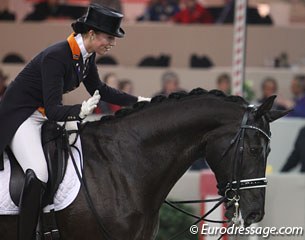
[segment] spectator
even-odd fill
[[[63,17],[67,18],[71,18],[64,14],[61,7],[60,0],[45,0],[47,1],[40,2],[34,5],[34,11],[26,16],[24,20],[27,21],[40,21],[55,18],[59,18],[59,17],[63,18]]]
[[[295,117],[305,117],[305,75],[296,75],[293,79],[291,83],[291,89],[292,93],[294,96],[294,101],[295,103],[293,111],[291,113],[290,112],[288,116]]]
[[[168,71],[170,72],[165,72],[162,76],[161,81],[162,87],[161,91],[155,94],[154,96],[161,95],[168,96],[172,93],[174,92],[185,91],[180,88],[180,83],[178,75],[176,73],[172,72]]]
[[[6,91],[7,87],[5,83],[8,77],[8,76],[4,74],[2,70],[0,68],[0,101],[2,97],[3,96],[5,91]]]
[[[261,86],[262,94],[262,98],[257,100],[257,102],[261,104],[262,103],[269,97],[273,95],[277,95],[278,87],[277,81],[273,78],[272,77],[268,77],[264,79]],[[286,103],[286,101],[278,97],[275,99],[275,103],[274,103],[272,108],[276,110],[287,110]]]
[[[97,108],[95,109],[94,113],[99,114],[112,114],[116,112],[117,110],[121,109],[121,107],[117,105],[104,102],[105,101],[100,101]],[[118,89],[118,80],[116,74],[111,72],[112,73],[107,73],[104,77],[103,81],[109,86],[115,89]]]
[[[219,75],[217,79],[217,89],[220,90],[226,94],[229,95],[231,94],[231,79],[229,74],[225,73],[224,73],[220,75]]]
[[[132,82],[128,79],[123,79],[125,80],[120,80],[118,84],[118,88],[119,90],[129,94],[132,94],[133,92],[133,86]]]
[[[104,82],[108,84],[107,85],[112,87],[113,88],[118,89],[118,79],[115,73],[111,72],[106,74],[105,74],[104,78]]]
[[[179,11],[179,7],[176,1],[174,0],[151,0],[148,4],[147,8],[143,16],[142,16],[137,20],[156,21],[166,21],[170,20],[172,16],[173,16]]]
[[[281,171],[283,172],[287,172],[294,168],[298,165],[299,165],[300,163],[301,167],[300,171],[304,173],[305,173],[305,150],[304,146],[305,140],[305,127],[301,129],[297,138],[294,147],[294,149],[289,157],[286,162]]]
[[[213,17],[212,16],[207,9],[206,9],[200,4],[195,0],[181,0],[181,4],[182,6],[180,11],[176,13],[174,17],[173,16],[173,21],[177,23],[189,24],[194,23],[213,23],[214,21]]]
[[[256,7],[252,7],[248,6],[247,9],[246,20],[247,24],[265,24],[270,25],[272,24],[272,20],[269,14],[271,9],[266,9],[266,7],[268,8],[268,4],[261,4],[259,5],[264,7],[259,9]],[[216,23],[234,23],[235,2],[237,1],[233,0],[225,0],[224,8],[220,8],[220,12],[216,11],[218,13],[214,15],[214,16],[216,20]]]

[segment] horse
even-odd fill
[[[218,183],[220,194],[227,194],[221,186],[236,184],[242,185],[242,179],[253,179],[246,183],[255,185],[258,180],[265,177],[266,162],[269,151],[269,123],[285,115],[286,111],[276,111],[271,109],[276,96],[268,98],[261,106],[249,108],[249,104],[243,98],[236,96],[228,96],[217,90],[208,91],[201,89],[195,89],[188,93],[174,93],[167,98],[163,96],[157,96],[150,102],[141,102],[132,107],[120,110],[115,116],[103,118],[99,121],[83,123],[80,130],[84,163],[84,177],[86,178],[87,186],[97,216],[95,216],[87,201],[83,184],[77,197],[72,204],[63,210],[56,212],[56,217],[61,239],[68,240],[100,239],[105,240],[154,240],[158,231],[158,220],[159,210],[169,192],[178,180],[189,168],[196,159],[203,156],[214,173]],[[240,204],[240,211],[246,226],[258,222],[264,217],[265,188],[239,190]],[[17,216],[0,216],[0,231],[2,240],[17,239]],[[234,216],[234,206],[227,200],[226,205],[226,216],[230,221]]]

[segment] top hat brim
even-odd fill
[[[85,18],[83,17],[82,17],[78,19],[77,20],[74,24],[76,28],[81,27],[84,25],[89,27],[93,27],[93,28],[98,30],[100,31],[108,34],[119,38],[123,38],[125,34],[125,31],[121,28],[120,28],[115,32],[111,32],[105,28],[98,26],[93,23],[89,22],[90,21],[85,22]]]

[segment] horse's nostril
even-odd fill
[[[256,212],[252,212],[254,213],[250,213],[248,217],[250,220],[257,220],[255,219],[259,218],[260,213]]]

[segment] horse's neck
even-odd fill
[[[212,131],[239,117],[236,109],[227,103],[218,99],[189,99],[157,104],[125,117],[110,124],[102,125],[97,132],[98,126],[91,125],[90,131],[86,131],[83,139],[88,157],[99,159],[99,162],[90,162],[92,174],[101,176],[96,178],[97,184],[111,184],[108,195],[115,199],[124,199],[125,204],[135,205],[139,208],[146,209],[158,210],[164,199],[175,183],[198,157],[203,155],[206,136]]]
[[[135,131],[139,137],[135,146],[138,149],[134,159],[129,159],[132,165],[138,168],[134,175],[139,174],[144,177],[138,179],[139,187],[147,196],[154,196],[149,199],[155,201],[156,205],[161,204],[172,187],[198,157],[203,157],[206,136],[213,130],[237,119],[239,114],[228,108],[233,105],[217,99],[205,102],[203,101],[199,102],[188,100],[179,103],[162,105],[158,108],[144,110],[140,117],[140,113],[137,121],[136,117],[131,117],[130,128],[130,136],[134,136]],[[223,119],[225,115],[229,119]],[[130,150],[126,149],[127,153]],[[233,113],[229,114],[231,110]]]

